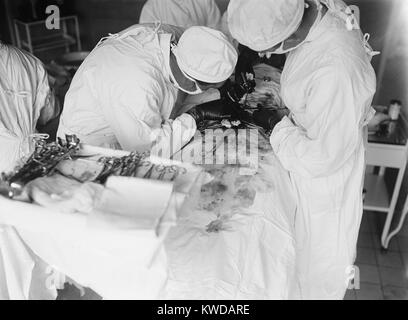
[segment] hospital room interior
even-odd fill
[[[408,300],[408,51],[408,0],[0,0],[0,300]]]

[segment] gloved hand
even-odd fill
[[[199,123],[206,120],[219,120],[228,119],[232,117],[233,109],[233,105],[227,104],[222,100],[214,100],[216,101],[211,101],[194,107],[186,113],[191,115],[195,119],[196,123]]]
[[[223,100],[227,103],[239,103],[240,101],[243,97],[248,91],[248,89],[241,85],[231,82],[233,81],[227,80],[223,86],[219,89],[221,97],[222,101]]]
[[[239,103],[246,93],[247,94],[251,93],[254,91],[256,84],[255,80],[244,80],[240,83],[242,84],[236,83],[234,83],[229,80],[227,80],[223,86],[219,89],[221,97],[221,99],[227,102],[238,103]]]
[[[259,58],[258,54],[254,51],[247,47],[240,44],[238,49],[239,51],[239,56],[235,70],[235,82],[242,85],[243,77],[244,75],[245,80],[250,81],[255,78],[255,73],[253,67]],[[252,75],[252,77],[250,76],[247,75]]]
[[[253,117],[255,124],[263,128],[268,131],[268,130],[272,130],[281,120],[283,116],[282,114],[277,111],[273,110],[269,110],[263,109],[265,110],[258,110],[253,113]]]
[[[235,84],[228,79],[220,90],[221,95],[221,99],[235,103],[239,103],[245,94],[248,94],[253,92],[256,86],[255,77],[253,66],[259,58],[256,52],[240,44],[239,49],[240,54],[235,71]]]

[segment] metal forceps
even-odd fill
[[[163,179],[167,172],[167,167],[163,165],[156,165],[158,166],[153,165],[154,170],[158,173],[158,175],[157,179],[159,180],[163,180]]]
[[[153,172],[154,166],[150,161],[144,161],[141,163],[142,167],[146,167],[149,168],[145,175],[142,177],[145,179],[150,179]]]

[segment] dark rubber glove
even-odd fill
[[[246,76],[245,77],[246,80],[247,74],[252,74],[254,80],[255,75],[253,67],[259,58],[258,54],[254,51],[247,47],[240,44],[238,49],[239,53],[239,57],[238,60],[235,70],[235,81],[237,84],[241,84],[242,80],[242,76]]]
[[[234,83],[232,81],[228,80],[227,80],[223,86],[219,89],[221,97],[221,99],[228,103],[230,102],[233,103],[238,103],[242,98],[245,95],[246,91],[244,87]]]
[[[227,104],[222,100],[214,100],[216,101],[211,101],[194,107],[186,113],[191,115],[195,120],[197,124],[203,121],[210,120],[219,120],[228,119],[232,117],[233,107],[231,104]]]
[[[238,103],[239,103],[245,94],[253,92],[256,84],[254,80],[243,80],[240,84],[238,83],[234,83],[229,80],[227,80],[223,86],[219,89],[221,97],[221,99],[227,102]]]
[[[274,127],[281,121],[282,117],[283,116],[276,111],[274,110],[258,110],[253,113],[253,117],[255,124],[263,128],[268,131],[269,130],[273,130]]]
[[[239,103],[245,94],[253,92],[256,86],[255,77],[253,66],[259,58],[257,53],[247,47],[240,45],[239,48],[239,58],[235,70],[235,82],[228,80],[220,90],[221,95],[221,99],[235,103]]]

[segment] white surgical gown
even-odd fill
[[[22,156],[27,156],[29,153],[31,137],[36,131],[37,122],[43,125],[56,116],[59,110],[55,106],[55,99],[50,89],[47,74],[40,60],[29,54],[11,46],[0,43],[0,172],[11,170]]]
[[[216,29],[218,29],[221,18],[220,10],[214,0],[148,0],[142,10],[139,23],[149,23],[160,22],[185,28],[193,26],[204,26]]]
[[[342,299],[345,294],[348,281],[352,276],[358,234],[363,211],[362,192],[365,163],[366,124],[371,112],[371,105],[376,86],[376,77],[359,30],[347,31],[344,21],[329,11],[320,23],[310,34],[305,44],[289,54],[282,76],[281,91],[285,103],[292,113],[291,118],[285,117],[274,129],[271,136],[271,144],[282,164],[289,172],[298,204],[295,224],[297,248],[297,278],[291,298],[306,299]]]
[[[185,113],[173,120],[169,119],[177,99],[178,89],[170,82],[169,73],[170,40],[172,36],[179,37],[183,30],[175,27],[164,25],[157,27],[152,24],[133,26],[105,40],[95,48],[83,63],[77,72],[67,93],[58,131],[58,136],[62,137],[66,134],[76,134],[83,143],[104,147],[142,152],[151,150],[153,146],[159,146],[157,152],[162,156],[166,157],[177,151],[193,137],[196,131],[196,125],[194,119]]]
[[[7,172],[13,169],[20,158],[29,154],[31,141],[30,137],[35,136],[37,123],[43,125],[56,116],[59,111],[49,86],[47,74],[41,62],[32,55],[11,46],[5,45],[0,42],[0,172]],[[56,291],[43,290],[44,295],[36,296],[34,291],[45,288],[45,280],[39,277],[43,273],[44,266],[39,264],[34,254],[28,249],[14,228],[0,224],[0,300],[7,299],[28,299],[33,293],[36,298],[47,299],[56,297]]]

